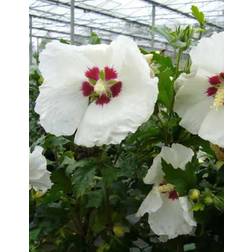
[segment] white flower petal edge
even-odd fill
[[[163,200],[157,186],[154,186],[153,188],[146,197],[142,203],[137,213],[136,214],[137,217],[143,216],[146,212],[150,214],[156,212],[163,204]]]
[[[224,147],[224,108],[222,108],[217,111],[215,110],[211,110],[205,118],[203,122],[199,131],[199,136],[203,138],[208,139],[209,141],[222,147]]]
[[[192,216],[191,205],[187,197],[181,197],[177,200],[166,199],[165,196],[162,195],[164,202],[161,208],[160,208],[155,212],[149,214],[149,219],[148,221],[153,232],[158,235],[166,235],[167,239],[171,239],[175,238],[180,235],[192,234],[197,223],[194,221]]]
[[[176,81],[177,90],[174,107],[174,111],[178,113],[181,118],[180,125],[193,134],[197,134],[202,138],[220,146],[224,148],[224,106],[216,108],[214,105],[215,97],[216,96],[207,94],[209,88],[213,88],[218,87],[210,84],[208,78],[219,74],[224,71],[223,56],[223,41],[224,33],[214,33],[211,38],[203,38],[196,47],[193,48],[190,53],[192,61],[193,72],[189,75],[183,75]],[[223,86],[224,84],[224,76],[223,78]]]
[[[168,163],[171,163],[176,168],[185,169],[185,165],[193,158],[193,152],[191,149],[179,144],[174,144],[170,147],[163,146],[159,156],[158,154],[154,160],[143,181],[148,184],[154,184],[152,189],[142,203],[136,215],[138,217],[142,216],[146,213],[148,213],[149,217],[148,221],[152,230],[155,234],[160,235],[161,241],[165,241],[168,239],[173,239],[179,235],[192,234],[197,224],[196,223],[193,218],[193,214],[191,208],[191,204],[186,196],[175,199],[170,199],[166,193],[161,193],[159,190],[159,186],[163,181],[163,175],[161,164],[161,157]]]
[[[184,146],[180,144],[174,143],[171,147],[163,146],[160,153],[154,158],[152,166],[149,169],[145,177],[144,178],[144,183],[149,184],[158,184],[158,185],[162,182],[164,175],[163,171],[162,170],[161,161],[162,157],[166,162],[171,164],[174,168],[178,168],[185,169],[185,165],[191,160],[193,156],[193,152],[191,149]]]
[[[196,47],[193,47],[190,53],[192,64],[198,66],[198,67],[207,71],[210,73],[219,73],[219,72],[224,70],[224,32],[219,32],[221,33],[215,33],[210,37],[206,37],[201,39]]]
[[[157,78],[150,77],[150,68],[136,44],[132,39],[120,36],[109,45],[102,45],[74,46],[53,42],[48,44],[41,57],[40,69],[45,80],[40,89],[40,93],[36,103],[35,110],[40,116],[40,123],[47,132],[55,134],[56,136],[65,135],[71,135],[77,130],[75,137],[75,143],[81,145],[89,147],[98,146],[105,144],[118,144],[130,133],[134,133],[140,125],[147,121],[153,112],[158,93]],[[112,98],[108,104],[100,105],[93,102],[88,105],[88,97],[83,95],[81,91],[81,86],[85,78],[85,72],[94,67],[101,69],[108,67],[112,67],[116,70],[118,77],[122,84],[121,90],[118,96]]]
[[[81,120],[88,105],[88,99],[83,96],[80,91],[80,87],[78,85],[74,86],[65,86],[58,88],[53,87],[49,83],[45,82],[40,88],[40,93],[36,101],[35,112],[40,115],[40,121],[41,126],[45,129],[45,131],[53,134],[57,136],[66,135],[72,135],[76,130]]]
[[[29,162],[29,185],[30,189],[33,188],[37,191],[45,192],[52,187],[52,183],[50,179],[50,173],[46,168],[46,158],[43,156],[42,151],[43,153],[43,148],[39,146],[35,146],[34,151],[30,153]]]

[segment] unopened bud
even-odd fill
[[[114,225],[113,230],[114,234],[118,237],[122,237],[124,235],[125,231],[125,230],[123,226],[116,224],[118,225]]]
[[[212,205],[213,204],[213,200],[211,196],[206,196],[204,199],[204,203],[207,205]]]
[[[189,198],[193,201],[197,201],[199,199],[200,195],[200,191],[197,189],[191,189],[189,192]]]

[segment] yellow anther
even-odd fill
[[[149,65],[151,64],[153,58],[153,54],[145,54],[144,56]]]
[[[161,185],[158,187],[159,191],[159,192],[163,193],[170,192],[174,190],[174,186],[171,184],[164,184],[166,185]]]
[[[98,94],[101,94],[106,92],[106,85],[104,81],[100,79],[99,79],[95,85],[94,87],[94,91]]]
[[[219,87],[215,95],[214,100],[213,106],[217,109],[222,107],[224,104],[224,87]]]

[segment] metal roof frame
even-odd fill
[[[78,38],[88,39],[87,30],[97,32],[102,41],[106,43],[110,42],[115,35],[124,35],[132,37],[136,40],[139,45],[147,49],[166,49],[168,52],[170,48],[165,39],[151,31],[152,26],[168,21],[175,23],[179,17],[187,23],[193,24],[196,23],[195,18],[187,11],[181,10],[183,3],[187,6],[191,4],[200,4],[203,6],[214,3],[218,7],[206,11],[215,15],[205,15],[219,22],[216,23],[208,21],[207,24],[211,31],[223,31],[223,0],[183,0],[179,1],[173,0],[136,0],[132,1],[112,0],[97,0],[93,1],[87,0],[31,0],[30,13],[30,43],[32,43],[32,38],[50,38],[50,33],[54,34],[51,39],[56,39],[63,35],[73,43],[78,43],[74,40]],[[111,9],[98,7],[99,6],[108,4],[118,2],[118,8]],[[134,10],[130,14],[120,13],[123,9],[127,9]],[[131,7],[126,3],[139,3],[138,7]],[[91,6],[96,2],[100,4]],[[61,11],[57,12],[60,7]],[[178,6],[177,10],[174,6]],[[61,27],[58,31],[57,27]],[[140,12],[144,9],[145,12]],[[83,11],[83,16],[80,12]]]

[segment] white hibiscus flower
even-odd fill
[[[179,87],[180,87],[176,95],[174,109],[182,119],[180,125],[193,134],[197,134],[202,138],[220,146],[224,148],[224,58],[224,48],[223,41],[224,33],[214,33],[210,38],[202,38],[197,46],[192,49],[190,53],[192,64],[194,70],[193,73],[187,76],[183,75],[177,82]]]
[[[30,153],[29,162],[29,183],[30,189],[34,187],[34,190],[43,192],[43,193],[50,189],[52,185],[52,183],[50,179],[50,174],[51,174],[46,168],[46,158],[43,156],[42,151],[43,153],[43,148],[39,146],[35,146],[34,151]]]
[[[149,119],[153,112],[158,93],[158,89],[157,85],[158,79],[150,77],[150,68],[147,62],[132,39],[120,36],[109,45],[102,44],[98,45],[92,45],[78,46],[63,44],[59,42],[50,42],[40,56],[40,70],[44,78],[44,82],[40,88],[40,93],[36,103],[35,110],[40,116],[40,123],[46,131],[57,136],[64,135],[71,135],[77,130],[74,140],[76,144],[91,147],[96,145],[99,146],[105,144],[118,144],[131,132],[135,132],[140,125]]]
[[[153,232],[161,237],[162,241],[175,238],[179,235],[191,234],[194,230],[196,223],[193,218],[193,214],[191,210],[191,205],[187,197],[188,196],[179,197],[173,185],[169,184],[164,184],[164,179],[163,181],[164,174],[162,170],[161,159],[162,158],[168,163],[169,163],[175,168],[185,169],[185,165],[192,159],[193,153],[191,149],[179,144],[173,144],[172,147],[162,147],[161,153],[154,158],[153,163],[144,179],[144,183],[149,184],[153,184],[153,188],[142,203],[136,215],[139,217],[147,213],[149,214],[148,221]]]

